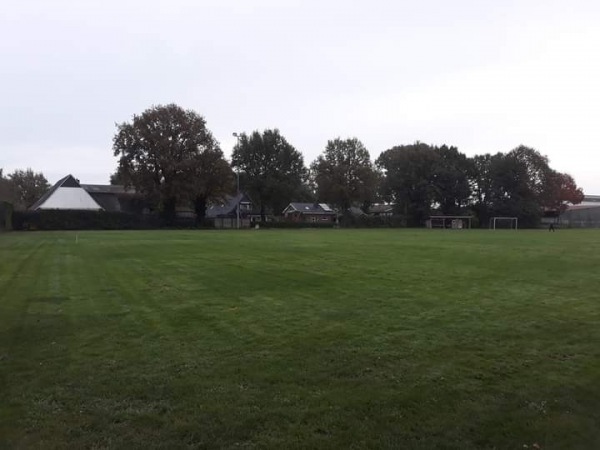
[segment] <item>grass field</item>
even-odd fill
[[[503,449],[541,448],[552,449],[600,448],[600,231],[520,232],[395,230],[282,230],[234,232],[157,231],[153,232],[80,232],[77,244],[74,232],[0,234],[0,448],[418,448]]]

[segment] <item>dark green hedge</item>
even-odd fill
[[[303,228],[332,228],[336,227],[347,228],[379,228],[406,227],[406,219],[402,216],[358,216],[346,215],[339,218],[339,223],[305,222],[280,221],[272,222],[260,223],[260,228],[282,228],[286,229]]]
[[[178,218],[173,222],[167,225],[164,219],[155,214],[143,215],[118,212],[94,211],[41,210],[37,211],[21,211],[13,213],[12,225],[15,230],[106,230],[148,229],[169,228],[182,229],[203,228],[210,229],[215,227],[212,219],[205,219],[203,223],[199,225],[194,218]]]
[[[347,228],[392,228],[405,227],[407,226],[405,217],[397,215],[391,216],[359,216],[345,215],[340,218],[340,227]]]
[[[46,210],[40,210],[38,211],[15,211],[13,214],[13,229],[18,230],[103,230],[130,229],[145,229],[160,228],[161,222],[157,216],[151,215],[138,215],[118,212],[90,211]]]
[[[0,201],[0,231],[6,231],[12,229],[12,222],[13,208],[11,204],[6,202]]]
[[[311,228],[335,228],[336,224],[329,222],[330,223],[308,222],[302,222],[280,221],[276,221],[272,222],[262,222],[258,224],[260,228],[271,229],[288,229]]]
[[[205,219],[203,223],[199,225],[194,218],[178,218],[168,225],[159,215],[152,214],[148,215],[133,214],[120,212],[63,210],[40,210],[38,211],[17,211],[13,213],[12,221],[13,229],[19,230],[123,230],[169,228],[189,229],[194,228],[215,228],[212,219]]]
[[[204,228],[214,228],[214,222],[207,218],[201,226],[192,218],[179,218],[169,225],[158,215],[141,215],[117,212],[93,211],[46,210],[32,211],[13,211],[4,204],[0,203],[0,231],[5,222],[4,229],[10,229],[10,216],[12,211],[12,229],[17,230],[113,230],[170,228],[181,229]],[[270,229],[331,228],[337,227],[346,228],[381,228],[406,227],[406,219],[402,216],[392,216],[388,217],[378,216],[347,216],[340,217],[339,223],[274,221],[259,224],[261,228]]]

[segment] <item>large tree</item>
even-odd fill
[[[119,165],[115,171],[115,172],[110,175],[110,184],[113,185],[123,185],[127,184],[127,174],[124,173],[122,168]]]
[[[544,199],[552,173],[547,158],[534,149],[524,146],[520,146],[507,153],[496,157],[491,168],[492,198],[492,206],[493,214],[499,216],[516,216],[524,226],[536,226],[541,218],[545,201]]]
[[[495,155],[488,154],[476,155],[470,159],[470,163],[469,180],[472,192],[471,207],[478,219],[479,224],[482,226],[488,223],[491,216],[495,196],[494,189],[493,173],[498,165],[497,162],[503,158],[503,154],[499,153]]]
[[[240,135],[239,140],[233,151],[232,158],[232,166],[240,172],[241,189],[248,192],[260,208],[261,220],[265,220],[266,211],[270,209],[276,214],[281,213],[287,204],[301,196],[306,195],[306,182],[307,173],[302,154],[293,147],[280,133],[277,129],[267,129],[262,133],[255,131],[248,135],[244,133]]]
[[[584,198],[584,194],[581,188],[579,188],[571,175],[554,171],[551,171],[547,178],[548,179],[546,189],[543,196],[543,203],[545,207],[556,210],[560,213],[564,212],[569,204],[578,204],[582,202]]]
[[[470,202],[472,193],[471,186],[469,182],[469,175],[472,171],[472,162],[462,153],[455,147],[443,145],[443,146],[433,148],[437,155],[436,162],[433,167],[434,200],[443,214],[454,215],[463,213],[465,208]]]
[[[547,184],[552,173],[549,164],[548,158],[532,148],[521,145],[507,153],[505,157],[514,159],[520,166],[519,174],[523,176],[523,188],[530,195],[538,200],[542,199],[544,193],[547,188]]]
[[[372,162],[368,151],[361,141],[356,138],[345,139],[337,138],[328,142],[324,151],[313,163],[311,167],[312,176],[316,187],[319,201],[331,203],[344,211],[355,205],[365,207],[375,200],[378,191],[379,175]]]
[[[439,155],[434,147],[418,142],[411,145],[396,146],[383,152],[376,161],[377,166],[382,170],[385,175],[383,189],[387,201],[393,202],[397,213],[404,215],[409,226],[421,226],[430,213],[438,192],[434,182],[434,176],[436,172],[436,167],[439,162]]]
[[[473,209],[478,214],[481,225],[486,224],[491,216],[512,216],[519,217],[520,223],[526,226],[534,226],[538,224],[543,212],[543,208],[550,205],[552,196],[557,197],[551,192],[557,192],[558,179],[556,173],[551,169],[547,158],[534,149],[524,146],[520,146],[505,154],[485,155],[477,156],[472,159],[473,167],[471,178],[474,199]]]
[[[210,177],[215,171],[215,166],[222,167],[225,162],[218,143],[208,129],[204,118],[192,110],[186,110],[174,104],[169,105],[151,107],[139,115],[134,115],[132,121],[119,124],[113,140],[114,155],[119,157],[119,166],[117,170],[117,180],[134,187],[160,208],[169,223],[174,219],[176,206],[182,204],[195,204],[198,197],[209,199],[222,195],[222,191],[232,182],[228,174],[209,183],[203,181],[204,177]]]
[[[193,204],[198,224],[202,224],[205,217],[207,205],[211,200],[216,201],[221,200],[234,191],[234,181],[235,175],[230,165],[224,158],[220,151],[208,151],[203,153],[199,156],[200,164],[195,167],[193,181],[192,190],[194,194],[193,200]]]
[[[12,202],[17,209],[27,209],[37,201],[50,187],[49,183],[45,177],[41,172],[37,173],[30,168],[23,170],[16,170],[7,176],[8,185],[7,189],[12,198]]]

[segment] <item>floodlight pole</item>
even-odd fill
[[[240,210],[239,206],[241,201],[241,198],[240,200],[236,206],[237,218],[237,229],[241,228],[240,227]],[[239,199],[240,193],[239,172],[239,171],[240,170],[236,171],[237,183],[237,195]]]
[[[237,220],[237,229],[240,229],[240,208],[241,198],[240,198],[236,206]],[[239,199],[240,193],[240,188],[239,171],[239,167],[236,172],[237,182],[237,196]],[[241,136],[239,133],[235,132],[234,131],[233,136],[237,138],[237,143],[239,146]]]

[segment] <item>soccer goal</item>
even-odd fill
[[[426,223],[427,227],[431,229],[435,228],[440,229],[470,229],[471,227],[472,216],[445,216],[430,216]]]
[[[489,228],[493,230],[500,229],[505,229],[518,230],[518,217],[492,217],[489,224]]]

